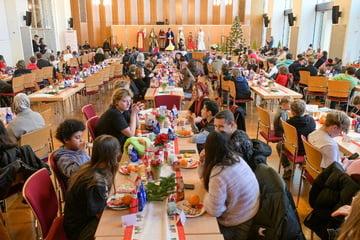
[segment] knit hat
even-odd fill
[[[13,103],[14,111],[17,113],[21,112],[28,108],[30,108],[30,101],[27,95],[23,93],[18,93],[14,98]]]

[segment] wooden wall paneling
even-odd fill
[[[80,28],[81,30],[80,37],[81,35],[80,39],[78,36],[78,43],[82,45],[87,41],[89,42],[88,27],[88,26],[87,22],[82,22],[84,23],[80,23]]]
[[[201,0],[201,3],[199,11],[200,11],[200,24],[208,24],[208,0]]]
[[[100,4],[99,7],[99,11],[100,27],[100,40],[103,41],[103,40],[108,38],[107,34],[106,33],[106,10],[104,5],[102,4]],[[110,39],[107,40],[110,41]]]
[[[104,40],[104,36],[101,35],[100,22],[100,12],[99,7],[101,6],[93,4],[91,11],[92,9],[93,25],[93,31],[92,33],[94,36],[95,45],[98,46],[102,46]]]
[[[176,18],[176,24],[179,25],[183,24],[182,17],[183,8],[182,7],[182,0],[176,0],[175,4],[176,8],[175,10]]]
[[[220,24],[220,8],[222,7],[218,6],[213,6],[213,16],[211,24],[217,25]]]
[[[112,24],[117,25],[119,24],[119,15],[118,6],[119,8],[118,1],[120,0],[112,0]]]
[[[195,0],[188,0],[188,16],[187,23],[190,24],[195,24]]]
[[[214,25],[216,26],[211,25],[208,29],[208,33],[206,33],[209,37],[209,44],[206,45],[207,49],[210,49],[210,45],[217,44],[219,45],[221,42],[221,36],[223,35],[223,31],[224,25]]]
[[[125,8],[124,10],[125,16],[125,23],[126,25],[131,24],[131,0],[124,0],[124,4]]]
[[[77,30],[77,36],[79,43],[82,42],[82,29],[80,25],[80,17],[79,4],[78,0],[72,0],[70,1],[71,7],[71,15],[73,19],[73,29],[76,30]]]
[[[138,23],[139,25],[143,25],[144,23],[144,17],[145,13],[144,8],[144,0],[137,0],[137,4],[138,18]]]
[[[94,35],[94,25],[93,20],[94,22],[92,11],[92,0],[87,0],[86,3],[87,19],[88,37],[89,44],[92,46],[96,46],[96,44]]]
[[[251,26],[250,39],[251,46],[255,40],[258,47],[261,45],[262,34],[263,24],[263,1],[265,0],[257,0],[251,2],[251,9],[250,22]]]
[[[123,44],[124,48],[126,48],[128,46],[127,41],[126,35],[127,37],[126,25],[112,25],[111,28],[111,34],[113,37],[114,42],[119,44],[120,47],[121,43]]]
[[[167,18],[168,22],[170,21],[169,14],[173,14],[173,8],[172,10],[168,9],[170,8],[170,5],[169,0],[163,0],[163,20],[164,22]],[[164,31],[167,31],[167,27],[166,30]]]
[[[238,0],[239,2],[238,16],[239,16],[241,22],[245,22],[246,10],[246,4],[247,0]]]
[[[232,24],[233,18],[233,5],[228,5],[227,7],[226,5],[225,18],[225,24]]]
[[[157,19],[157,1],[155,0],[151,0],[150,3],[150,18],[151,24],[154,24],[155,26]]]

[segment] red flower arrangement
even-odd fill
[[[169,140],[168,134],[161,133],[163,134],[158,134],[155,139],[154,145],[157,146],[162,146],[170,141]]]

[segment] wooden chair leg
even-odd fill
[[[299,202],[301,191],[302,184],[303,180],[302,181],[302,176],[304,172],[304,167],[302,167],[300,178],[299,188],[297,197],[296,208],[298,208]]]

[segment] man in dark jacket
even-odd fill
[[[346,174],[340,163],[334,162],[321,173],[315,180],[310,191],[309,200],[310,206],[314,209],[306,218],[304,222],[305,225],[312,230],[322,239],[329,239],[327,229],[338,229],[344,220],[344,216],[331,217],[331,213],[333,212],[343,205],[350,205],[353,197],[360,189],[360,185],[353,180],[350,176]]]
[[[292,117],[287,120],[287,123],[295,127],[297,132],[298,138],[298,156],[303,156],[305,153],[304,147],[302,142],[301,135],[307,137],[309,133],[313,132],[315,130],[316,126],[314,119],[310,116],[305,114],[306,103],[302,100],[295,100],[291,105],[290,109],[291,111]],[[279,142],[276,147],[279,155],[280,156],[280,160],[283,166],[284,170],[283,179],[291,179],[292,171],[290,166],[290,162],[286,155],[282,153],[283,142]]]
[[[249,233],[248,239],[276,240],[305,240],[301,227],[295,205],[292,196],[285,183],[274,169],[264,164],[258,164],[255,171],[255,174],[259,184],[261,196],[260,203],[260,207],[256,215],[253,220],[253,224]]]
[[[47,60],[42,58],[42,55],[39,51],[36,55],[37,59],[37,65],[41,70],[43,67],[52,66],[50,62]]]
[[[294,78],[293,80],[295,84],[299,82],[300,80],[300,78],[299,69],[305,66],[305,60],[301,54],[300,53],[297,57],[297,60],[292,63],[289,67],[289,73],[291,73],[292,74]]]

